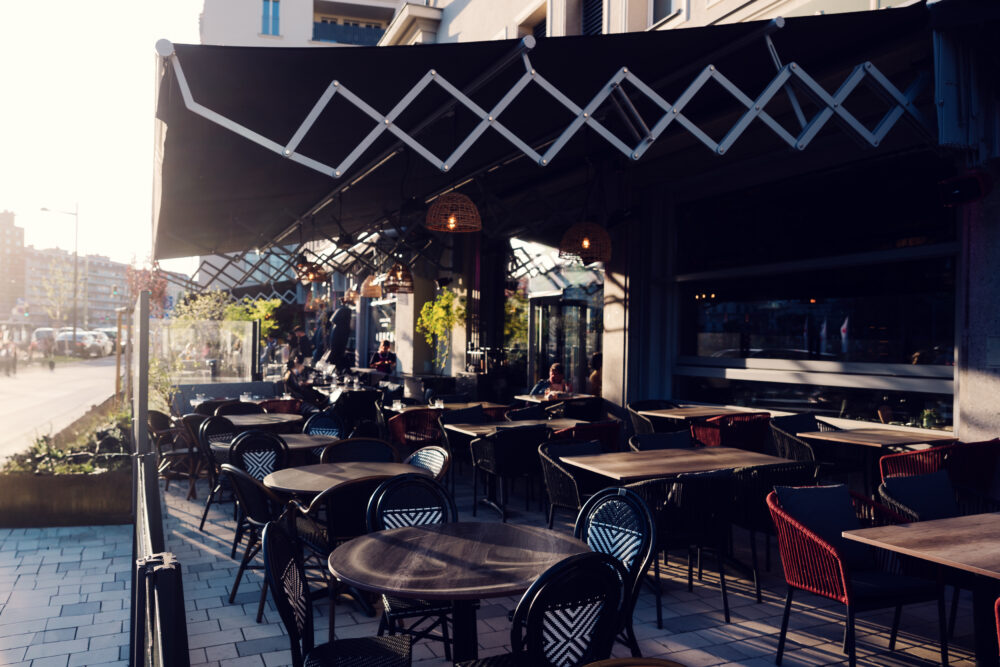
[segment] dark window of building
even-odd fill
[[[583,0],[582,13],[582,34],[587,35],[600,35],[603,31],[603,0]]]
[[[539,39],[545,37],[547,33],[547,22],[546,18],[542,18],[532,29],[532,33],[535,39]]]

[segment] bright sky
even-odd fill
[[[198,19],[204,0],[105,0],[95,3],[76,0],[4,1],[0,32],[0,209],[16,213],[15,223],[25,228],[25,242],[40,247],[60,247],[73,251],[73,216],[41,212],[42,207],[72,212],[79,205],[79,253],[100,253],[122,262],[144,261],[150,254],[155,43],[161,37],[179,43],[198,43]]]

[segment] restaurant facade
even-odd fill
[[[453,342],[452,370],[466,365],[465,353],[502,347],[505,291],[511,287],[511,237],[558,247],[571,226],[586,220],[605,230],[612,251],[604,269],[599,349],[603,352],[603,396],[612,408],[642,398],[672,398],[948,429],[965,441],[992,437],[1000,426],[995,404],[1000,348],[993,305],[1000,294],[991,266],[1000,254],[997,195],[990,186],[999,145],[995,53],[989,37],[998,17],[985,3],[945,0],[882,11],[754,21],[673,31],[534,38],[536,22],[517,40],[308,51],[160,45],[159,131],[155,253],[158,258],[238,251],[377,232],[386,241],[373,252],[408,265],[420,289],[395,303],[392,336],[410,373],[427,355],[414,331],[415,315],[443,279],[466,296],[470,319]],[[481,234],[428,233],[422,223],[434,199],[455,190],[476,202],[484,224]],[[401,8],[382,43],[417,44],[431,34],[453,34],[463,19],[440,10],[437,24],[412,20],[425,37],[403,40],[405,14],[427,11]],[[360,279],[375,267],[343,244],[329,259],[344,274]],[[252,78],[274,82],[267,97],[239,82]],[[615,21],[610,5],[605,30]]]

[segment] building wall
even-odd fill
[[[279,35],[262,34],[263,0],[205,0],[200,21],[201,44],[233,46],[313,47],[328,46],[340,46],[345,44],[314,40],[314,22],[320,15],[346,19],[370,21],[385,25],[391,17],[396,3],[392,0],[280,0],[279,23]]]
[[[30,307],[30,322],[36,326],[70,326],[72,322],[72,299],[73,253],[60,249],[39,249],[29,246],[25,251],[24,273],[26,300]],[[79,257],[77,267],[77,325],[81,328],[90,328],[112,326],[116,323],[116,308],[128,306],[127,264],[115,262],[104,256],[90,255]],[[60,282],[64,291],[62,319],[57,321],[50,312],[50,291],[56,292]]]
[[[23,228],[16,226],[14,213],[4,210],[0,215],[0,321],[17,318],[12,313],[12,309],[25,297],[24,268],[24,232]]]

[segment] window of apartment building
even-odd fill
[[[672,11],[673,0],[652,0],[652,16],[653,24],[667,17]]]
[[[532,28],[532,35],[537,39],[544,38],[547,34],[547,22],[546,18],[542,18],[540,21],[535,24]]]
[[[582,7],[582,34],[587,35],[600,35],[603,31],[603,8],[604,0],[583,0]]]
[[[261,33],[265,35],[272,35],[276,36],[280,35],[280,0],[262,0],[262,24]]]

